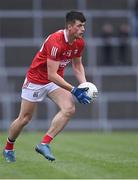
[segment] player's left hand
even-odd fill
[[[86,93],[88,89],[89,88],[81,88],[73,87],[72,91],[71,92],[77,99],[81,104],[89,104],[91,102],[91,98],[86,95]]]

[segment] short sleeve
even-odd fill
[[[47,54],[47,58],[58,61],[60,61],[61,57],[60,59],[61,55],[61,47],[58,42],[59,41],[53,38],[50,38],[45,42],[44,47]]]

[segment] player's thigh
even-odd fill
[[[72,94],[68,91],[62,88],[59,88],[55,90],[48,94],[48,97],[53,101],[61,108],[65,108],[74,107],[75,105],[74,100]]]
[[[35,110],[37,103],[35,102],[31,102],[27,100],[23,99],[22,98],[21,105],[19,116],[22,117],[27,116],[31,116],[30,117],[34,114],[33,113]]]

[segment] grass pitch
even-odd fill
[[[56,137],[51,145],[53,153],[56,157],[56,162],[50,162],[45,159],[34,151],[34,148],[37,143],[39,143],[44,133],[36,133],[23,133],[18,139],[16,143],[16,153],[17,161],[14,163],[6,163],[1,154],[0,159],[0,179],[89,179],[106,178],[127,179],[138,178],[138,133],[127,132],[121,133],[102,133],[80,132],[65,132]],[[0,150],[2,155],[2,150],[6,137],[6,133],[0,133]]]

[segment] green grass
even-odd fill
[[[106,133],[74,132],[65,132],[56,137],[52,144],[51,144],[53,152],[56,157],[56,162],[50,162],[44,159],[41,155],[37,154],[34,150],[35,145],[39,142],[43,135],[42,133],[23,133],[18,139],[16,143],[16,151],[17,161],[14,163],[6,163],[1,155],[0,162],[0,179],[65,179],[87,179],[106,178],[127,179],[138,178],[138,133],[127,132],[121,133]],[[1,152],[3,146],[6,139],[6,134],[1,132],[0,137],[0,146]]]

